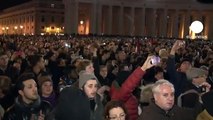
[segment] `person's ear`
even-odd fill
[[[157,100],[157,96],[158,95],[154,94],[153,95],[154,100]]]
[[[18,92],[22,97],[24,94],[22,90],[18,90]]]

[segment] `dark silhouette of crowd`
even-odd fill
[[[213,42],[205,40],[174,39],[170,38],[125,37],[123,36],[87,36],[67,35],[59,36],[55,35],[43,36],[36,35],[32,36],[4,35],[0,37],[0,119],[7,120],[106,120],[155,120],[159,119],[176,120],[213,120],[213,107],[212,103],[213,95]]]

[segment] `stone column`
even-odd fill
[[[185,38],[189,37],[189,33],[190,19],[190,13],[188,9],[185,14],[184,24],[185,22],[184,27],[184,38]]]
[[[142,10],[141,15],[142,13],[141,17],[142,16],[141,20],[142,18],[141,23],[141,35],[144,36],[145,34],[145,17],[146,19],[145,15],[146,16],[145,12],[145,8],[142,8]]]
[[[95,32],[99,35],[101,35],[102,31],[102,5],[99,4],[98,6],[97,15],[97,32]]]
[[[153,20],[152,23],[153,21],[152,25],[153,23],[151,30],[151,36],[156,36],[156,16],[157,18],[156,14],[157,10],[155,9],[153,9],[152,15],[153,13],[153,18],[152,18]]]
[[[131,9],[131,20],[130,29],[131,27],[130,31],[130,35],[133,36],[135,35],[135,8],[133,6]]]
[[[174,11],[173,22],[173,26],[172,37],[173,37],[177,38],[178,36],[178,32],[179,34],[178,29],[178,10],[176,10]]]
[[[123,35],[123,29],[124,23],[123,22],[124,10],[123,6],[120,6],[120,13],[119,17],[120,15],[119,20],[119,34],[122,35]]]
[[[90,24],[91,22],[90,29],[90,33],[95,34],[97,31],[97,26],[96,28],[97,22],[97,0],[93,0],[91,12],[92,13],[91,16],[90,22],[91,20]]]
[[[78,33],[78,2],[71,0],[63,0],[63,1],[65,5],[65,15],[64,13],[65,17],[64,15],[65,20],[64,25],[65,23],[65,33],[67,34]]]
[[[166,9],[164,9],[162,17],[163,17],[162,20],[162,24],[163,24],[161,28],[161,35],[164,37],[168,36],[167,35],[167,21],[168,23],[167,18],[168,14],[167,16],[168,12],[168,10]]]
[[[108,25],[107,28],[108,26],[107,33],[107,34],[111,35],[112,33],[112,6],[110,5],[108,9],[108,16],[109,14],[108,19]]]

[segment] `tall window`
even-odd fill
[[[43,15],[41,18],[41,22],[45,22],[45,17]]]
[[[51,19],[52,22],[55,22],[54,16],[52,16]]]

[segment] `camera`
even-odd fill
[[[153,56],[155,57],[151,58],[151,64],[156,65],[160,63],[160,57],[156,56]]]
[[[206,87],[204,86],[199,86],[197,90],[200,94],[201,93],[206,92]]]

